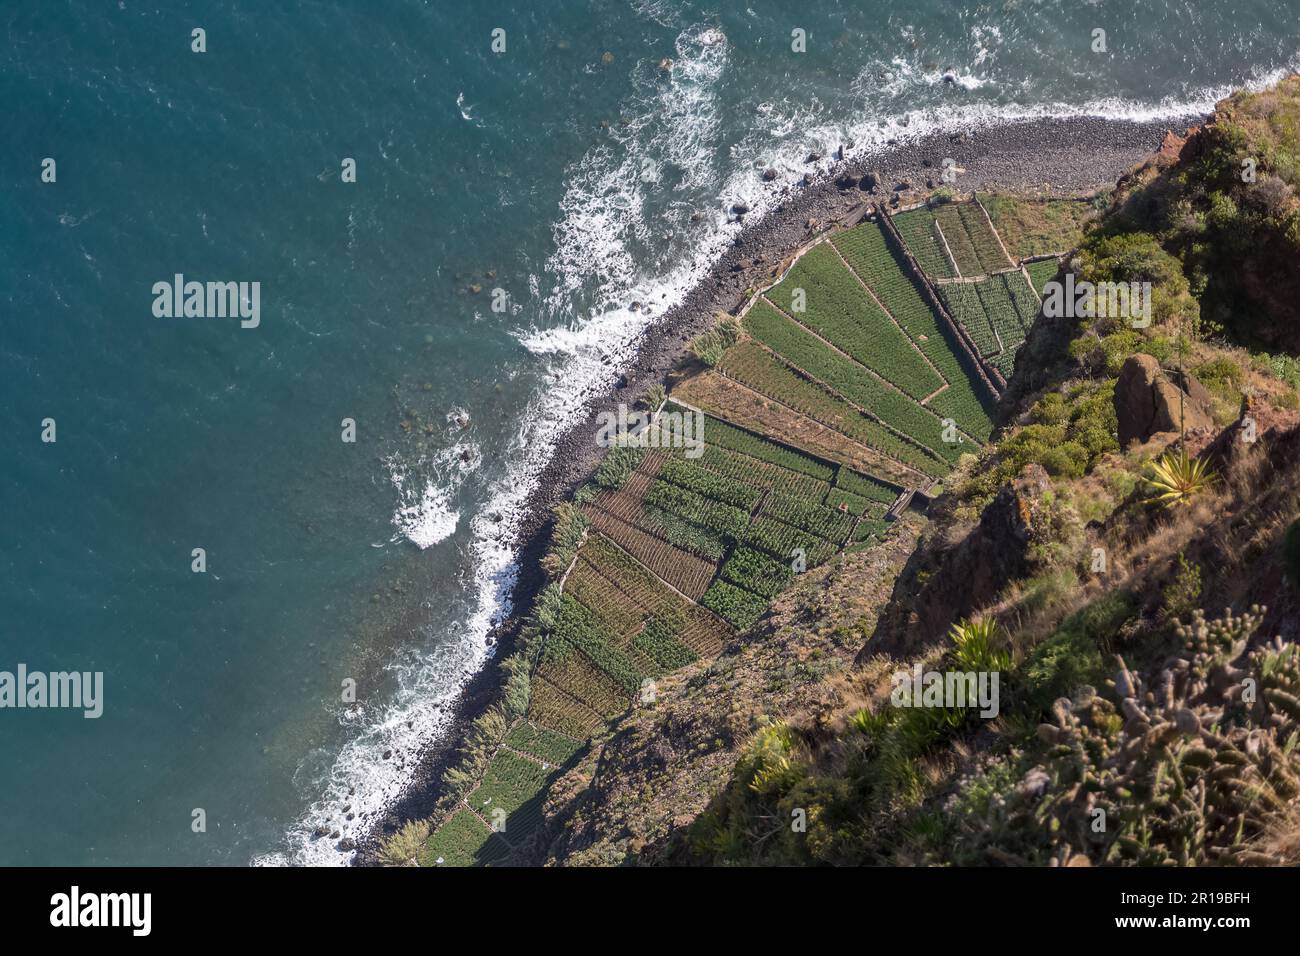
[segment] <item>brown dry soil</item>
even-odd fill
[[[903,486],[913,486],[924,481],[925,477],[829,428],[712,371],[688,377],[674,387],[672,396],[737,425],[835,460],[842,460],[853,466]]]

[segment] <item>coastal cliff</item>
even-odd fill
[[[780,255],[754,257],[708,301],[726,317],[690,338],[686,360],[648,360],[637,383],[651,410],[703,414],[705,450],[699,461],[661,449],[615,449],[555,517],[536,601],[500,671],[501,695],[469,727],[457,762],[445,772],[432,816],[405,824],[380,852],[389,864],[871,863],[1044,864],[1296,862],[1292,801],[1300,792],[1300,768],[1286,743],[1300,719],[1300,666],[1291,648],[1300,614],[1300,406],[1294,283],[1300,261],[1300,202],[1295,198],[1299,77],[1266,92],[1232,96],[1205,125],[1174,135],[1101,194],[1048,196],[887,175],[843,174],[832,188],[853,193],[836,223],[807,219]],[[1000,698],[991,719],[964,705],[899,706],[897,673],[921,670],[1000,674]],[[1044,300],[1067,274],[1095,287],[1137,284],[1149,293],[1142,313],[1045,315]]]

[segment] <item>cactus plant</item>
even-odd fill
[[[967,858],[1054,865],[1107,864],[1167,865],[1279,863],[1251,843],[1300,791],[1300,653],[1277,640],[1246,654],[1247,641],[1260,624],[1265,609],[1254,607],[1240,616],[1228,611],[1212,622],[1199,610],[1177,631],[1184,651],[1151,673],[1137,674],[1117,656],[1115,675],[1105,696],[1090,687],[1052,704],[1050,719],[1039,726],[1037,760],[1012,790],[958,821],[959,846]]]

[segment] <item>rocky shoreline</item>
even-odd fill
[[[937,185],[943,160],[951,158],[962,171],[952,187],[962,192],[995,187],[1030,195],[1075,195],[1111,185],[1122,173],[1157,149],[1166,130],[1178,132],[1205,119],[1198,114],[1150,123],[1090,117],[1033,120],[979,129],[934,134],[887,147],[885,151],[859,155],[851,142],[843,145],[843,158],[830,175],[771,187],[781,191],[780,203],[766,216],[746,224],[734,243],[682,302],[648,327],[633,361],[610,394],[587,405],[585,419],[562,436],[528,504],[528,516],[518,540],[520,574],[512,597],[517,616],[496,629],[496,661],[512,652],[519,614],[526,613],[543,579],[537,562],[547,543],[551,507],[567,498],[590,476],[602,454],[595,440],[597,414],[632,402],[650,386],[663,380],[676,367],[689,339],[711,325],[716,311],[734,311],[784,257],[823,230],[860,219],[867,206],[923,194]],[[469,722],[496,698],[499,688],[498,669],[493,662],[465,685],[454,706],[454,722],[447,733],[427,743],[405,793],[379,814],[357,848],[357,864],[373,864],[379,841],[403,821],[429,815],[436,803],[441,776],[455,756],[457,744]]]

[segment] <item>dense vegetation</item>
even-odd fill
[[[1295,329],[1296,297],[1281,295],[1300,273],[1300,219],[1294,194],[1300,145],[1300,78],[1270,92],[1235,95],[1177,157],[1153,162],[1126,179],[1085,235],[1053,251],[1078,250],[1068,264],[1080,281],[1152,283],[1152,324],[1140,329],[1118,316],[1067,318],[1036,344],[1039,367],[1008,430],[954,481],[936,512],[938,528],[874,636],[906,647],[907,657],[864,655],[859,671],[871,698],[831,719],[824,713],[775,716],[752,735],[727,786],[673,849],[678,862],[1146,865],[1293,863],[1298,859],[1294,803],[1300,794],[1300,654],[1271,630],[1294,620],[1300,576],[1300,476],[1288,437],[1248,442],[1235,436],[1244,409],[1296,426],[1294,364],[1274,352]],[[1121,449],[1118,433],[1120,371],[1137,353],[1153,357],[1171,381],[1183,382],[1226,435],[1166,433]],[[889,698],[890,673],[917,661],[937,670],[1001,671],[1001,714],[987,723],[967,708],[894,707]],[[1017,554],[975,599],[976,623],[960,622],[946,639],[920,641],[924,623],[960,603],[942,589],[947,567],[972,558],[996,526],[994,514],[1025,529],[990,546]],[[1006,197],[989,203],[995,223],[1019,222],[1024,234],[1049,234],[1045,217]],[[919,214],[901,231],[921,263],[937,262]],[[948,241],[959,267],[981,264],[978,248]],[[1028,267],[1036,288],[1056,275],[1053,259]],[[1015,315],[1009,292],[978,301]],[[1254,183],[1240,178],[1246,158],[1256,158]],[[961,222],[945,210],[940,227]],[[987,639],[973,646],[972,627]]]
[[[473,723],[434,818],[404,827],[385,850],[385,861],[459,865],[535,861],[572,826],[591,831],[596,805],[568,803],[627,758],[680,748],[690,816],[658,806],[661,783],[651,773],[620,813],[654,816],[670,836],[644,848],[634,824],[609,826],[585,860],[736,863],[1099,864],[1259,863],[1298,858],[1288,805],[1300,792],[1300,655],[1272,635],[1280,620],[1295,618],[1300,572],[1300,474],[1280,434],[1296,424],[1295,296],[1288,293],[1300,240],[1295,195],[1300,79],[1266,93],[1233,97],[1210,127],[1091,201],[943,198],[882,223],[871,219],[806,251],[783,280],[694,342],[684,376],[705,381],[702,450],[613,448],[574,504],[559,509],[544,566],[550,579],[503,670],[502,699]],[[1152,283],[1152,324],[1136,327],[1121,316],[1038,317],[1038,293],[1065,268],[1082,282]],[[1120,443],[1126,398],[1121,373],[1133,357],[1204,413],[1198,422]],[[826,597],[815,584],[900,541],[885,513],[931,479],[945,480],[919,551]],[[898,700],[896,673],[912,669],[999,676],[996,718],[973,702]],[[792,654],[772,654],[760,676],[740,677],[738,657],[792,631],[819,636]],[[995,436],[986,369],[1009,381],[1002,429]],[[725,777],[701,791],[691,769],[730,755]],[[1251,446],[1235,439],[1247,409],[1273,432]],[[681,378],[643,404],[682,414]],[[852,669],[823,656],[824,646],[863,647]],[[786,703],[745,725],[736,711],[772,699]],[[973,339],[980,355],[969,357],[935,298]],[[878,605],[853,612],[851,594],[878,592]],[[955,420],[963,441],[944,441],[942,419]],[[1254,159],[1255,180],[1241,179],[1242,160]],[[796,679],[807,689],[797,698],[782,693]]]

